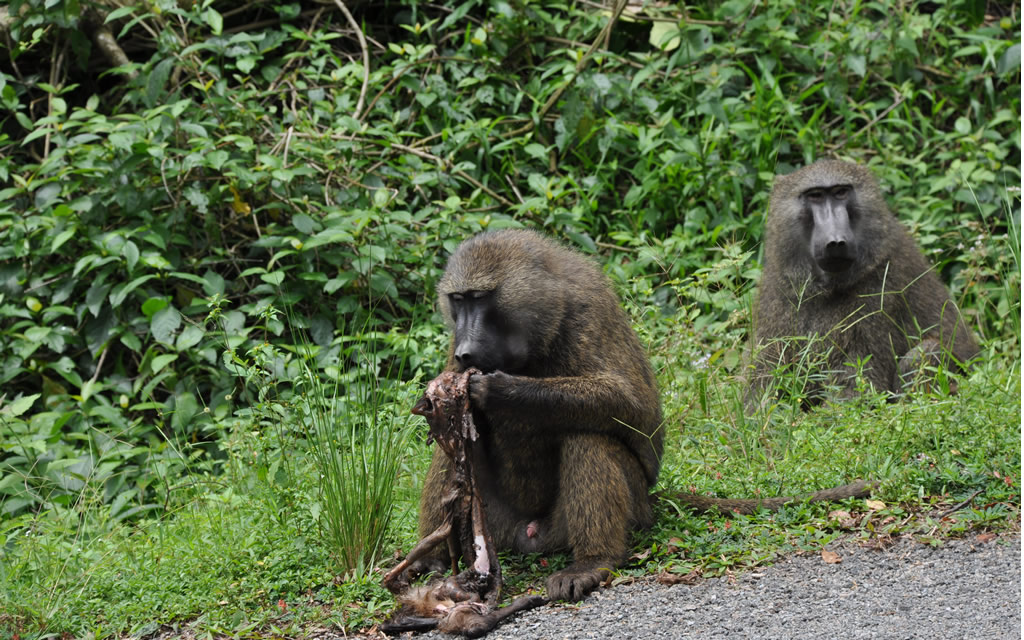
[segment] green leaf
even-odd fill
[[[178,354],[164,354],[153,357],[150,363],[150,370],[155,375],[169,364],[178,358]]]
[[[175,345],[176,350],[183,351],[191,348],[200,342],[205,334],[204,330],[198,326],[194,325],[188,325],[182,331],[177,338]]]
[[[122,247],[121,254],[126,260],[129,273],[134,270],[139,258],[139,250],[136,244],[129,239]]]
[[[148,317],[151,318],[154,314],[168,306],[170,302],[168,298],[164,297],[151,297],[144,302],[141,307],[141,311]]]
[[[680,30],[675,23],[664,21],[653,22],[649,36],[649,43],[663,51],[671,51],[678,48],[681,42],[680,35]]]
[[[103,386],[100,382],[90,379],[85,382],[80,389],[80,393],[79,394],[83,403],[89,400],[90,397],[95,393],[102,390]]]
[[[150,329],[153,336],[158,342],[169,345],[173,345],[174,335],[181,324],[181,318],[177,309],[172,304],[156,312],[152,317],[150,325]]]
[[[236,61],[236,65],[239,70],[248,75],[256,65],[260,58],[259,56],[241,56]]]
[[[109,24],[110,23],[132,14],[136,7],[134,6],[124,6],[116,9],[107,14],[105,18],[105,23]]]
[[[110,288],[110,285],[104,284],[102,280],[95,280],[87,291],[85,300],[87,308],[94,317],[99,315],[100,310]]]
[[[350,243],[354,240],[350,232],[333,228],[329,228],[317,233],[305,243],[304,248],[309,249],[325,245],[342,244]]]
[[[204,13],[204,19],[215,35],[221,35],[223,28],[223,19],[220,13],[211,7]]]
[[[173,68],[175,59],[171,57],[167,57],[158,63],[149,74],[146,81],[146,88],[145,99],[147,104],[151,107],[156,106],[164,95],[164,88]]]
[[[147,281],[155,277],[155,275],[151,274],[137,278],[114,290],[110,296],[110,302],[113,307],[119,307],[130,293]]]
[[[199,411],[199,405],[194,395],[189,392],[185,392],[175,395],[175,406],[171,421],[172,427],[176,433],[184,430]]]
[[[217,150],[206,154],[204,158],[207,165],[217,170],[220,170],[222,166],[229,158],[229,153],[222,150]]]
[[[300,213],[293,216],[292,223],[295,228],[302,233],[308,235],[313,233],[317,226],[315,221],[308,215]]]
[[[142,349],[141,344],[141,340],[133,333],[123,333],[120,337],[120,342],[125,346],[136,353],[140,353]]]
[[[1005,50],[997,62],[996,67],[996,73],[999,75],[1004,75],[1021,67],[1021,43],[1017,42]]]
[[[547,150],[544,146],[537,143],[531,143],[524,147],[523,151],[536,160],[543,163],[547,163],[548,154]]]
[[[860,77],[864,77],[866,74],[866,57],[859,54],[851,53],[846,56],[846,65],[852,73]]]
[[[60,195],[61,189],[60,183],[51,182],[45,184],[36,190],[34,197],[35,207],[38,209],[45,209]]]
[[[51,244],[50,253],[54,253],[65,243],[72,237],[74,236],[77,230],[76,228],[70,228],[63,231],[56,236],[54,238]]]
[[[203,291],[207,296],[211,296],[224,293],[226,284],[224,278],[215,272],[208,270],[203,274]]]
[[[279,270],[274,272],[260,275],[260,277],[263,281],[276,286],[280,286],[284,280],[285,276],[285,272],[283,270]]]
[[[0,411],[1,414],[11,417],[17,417],[28,411],[36,400],[42,395],[37,393],[29,396],[24,396],[4,406]]]
[[[26,339],[33,342],[42,342],[48,336],[51,331],[50,327],[43,327],[35,326],[37,327],[32,327],[26,330],[24,334]]]
[[[84,331],[87,347],[94,357],[98,357],[103,348],[107,345],[112,336],[112,332],[118,321],[113,311],[110,307],[105,306],[101,309],[99,314],[94,318],[87,319],[84,325]]]
[[[186,280],[203,286],[207,286],[207,280],[204,278],[194,274],[185,272],[174,271],[169,274],[170,276]]]

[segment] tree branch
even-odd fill
[[[358,120],[362,111],[368,89],[369,75],[369,61],[368,46],[362,30],[342,0],[334,0],[335,3],[346,17],[349,23],[354,30],[358,39],[362,53],[364,71],[363,76],[363,82],[353,117]]]

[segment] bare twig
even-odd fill
[[[294,133],[294,125],[289,126],[286,132],[284,148],[282,160],[282,167],[285,168],[287,167],[288,158],[288,154],[290,146],[291,141]]]
[[[637,248],[629,247],[617,245],[600,241],[596,241],[595,244],[600,247],[608,249],[617,251],[632,252],[637,252],[640,250]]]
[[[944,518],[953,513],[969,505],[983,490],[977,490],[965,500],[958,504],[942,512],[939,517]]]
[[[164,155],[160,165],[160,173],[162,182],[166,192],[176,207],[178,204],[178,199],[170,189],[167,181],[165,167],[168,157]]]
[[[369,59],[368,46],[365,37],[361,28],[345,5],[341,0],[334,0],[335,3],[345,16],[356,34],[361,48],[363,61],[363,82],[355,110],[352,118],[359,119],[364,105],[369,81]]]
[[[522,195],[516,186],[510,175],[505,174],[505,178],[511,188],[520,202],[520,203],[525,204],[525,200],[524,200]]]
[[[103,365],[109,351],[109,344],[104,347],[104,348],[100,355],[96,368],[92,377],[90,378],[89,383],[92,384],[96,382],[100,374]]]

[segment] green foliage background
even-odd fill
[[[101,528],[173,512],[205,490],[186,479],[232,477],[235,454],[266,461],[252,486],[283,474],[277,455],[294,434],[259,408],[292,398],[304,335],[310,340],[321,375],[345,389],[433,376],[443,363],[445,339],[431,296],[447,255],[461,239],[480,230],[522,225],[544,229],[597,258],[618,286],[648,342],[666,392],[702,379],[683,363],[722,359],[727,376],[737,371],[749,321],[749,295],[758,277],[762,224],[773,176],[827,155],[865,163],[879,176],[892,206],[940,271],[989,352],[1020,361],[1020,27],[1019,2],[712,2],[631,4],[620,17],[611,3],[471,0],[441,6],[408,0],[348,4],[354,23],[334,3],[257,1],[149,2],[122,6],[88,0],[13,0],[0,24],[7,43],[0,65],[0,526],[0,546],[42,513],[73,509],[87,496],[102,507]],[[91,37],[105,22],[132,62],[112,71]],[[285,486],[274,500],[297,500]]]

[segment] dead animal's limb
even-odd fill
[[[407,557],[386,574],[383,580],[383,584],[392,594],[408,588],[408,579],[404,572],[413,562],[426,555],[435,547],[442,542],[448,540],[452,531],[452,525],[450,521],[445,521],[440,527],[420,541],[410,552]]]

